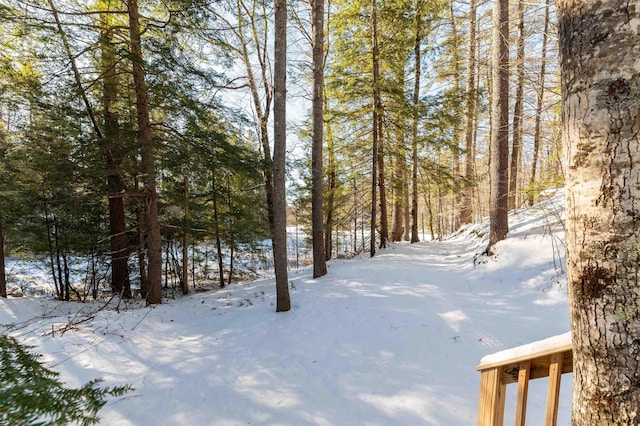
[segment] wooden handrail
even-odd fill
[[[555,426],[557,422],[559,394],[562,374],[573,372],[573,365],[571,339],[570,333],[565,334],[503,351],[484,357],[476,369],[481,372],[478,417],[478,426],[502,426],[504,421],[504,413],[506,389],[507,384],[518,383],[515,426],[524,426],[526,419],[526,409],[528,393],[528,381],[539,378],[549,377],[545,422],[545,426]]]

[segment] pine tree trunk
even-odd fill
[[[637,65],[637,51],[640,41],[638,30],[640,10],[635,3],[619,0],[559,0],[557,4],[561,67],[564,148],[566,164],[567,204],[566,223],[568,288],[570,302],[574,374],[572,426],[640,425],[640,286],[637,281],[640,270],[640,229],[638,222],[640,167],[640,143],[638,124],[640,120],[640,72]]]
[[[383,109],[380,84],[380,59],[377,24],[377,1],[372,0],[372,27],[373,61],[373,91],[375,116],[373,124],[375,128],[376,141],[374,143],[377,153],[377,158],[373,161],[377,161],[377,175],[373,175],[378,184],[380,203],[380,248],[385,248],[389,239],[385,175],[385,158],[383,132]]]
[[[324,231],[325,235],[325,250],[324,248],[326,260],[330,260],[332,256],[333,242],[332,233],[334,222],[334,204],[336,185],[336,171],[335,166],[336,162],[334,140],[331,125],[328,121],[326,124],[327,134],[327,152],[328,156],[327,173],[328,181],[326,209],[326,218]],[[327,108],[326,95],[324,98],[325,105],[325,109]]]
[[[4,206],[0,205],[0,297],[7,297],[6,280],[4,240]],[[0,149],[4,150],[7,145],[6,135],[4,125],[2,105],[0,101]]]
[[[323,81],[324,71],[324,0],[312,0],[312,41],[313,59],[312,63],[313,75],[312,120],[312,233],[313,259],[313,278],[321,277],[327,273],[325,246],[324,242],[323,187],[323,139],[324,103],[323,99],[324,85]]]
[[[188,252],[190,236],[189,194],[189,178],[186,174],[184,177],[184,224],[183,233],[182,256],[182,293],[185,295],[189,293],[189,285],[188,262],[189,264]]]
[[[376,0],[372,0],[371,6],[372,14],[372,53],[373,75],[373,92],[374,102],[373,109],[372,158],[371,193],[371,203],[370,236],[370,256],[373,257],[376,251],[376,235],[377,213],[377,182],[379,147],[379,115],[380,111],[377,101],[379,71],[377,67],[379,59],[379,54],[377,34],[377,5]]]
[[[107,175],[110,233],[111,267],[112,274],[111,281],[112,292],[126,298],[131,298],[131,291],[128,262],[129,252],[129,246],[126,231],[126,221],[124,203],[125,184],[121,174],[122,154],[122,144],[119,127],[119,118],[115,108],[118,92],[118,79],[116,69],[115,49],[113,45],[113,31],[107,15],[103,14],[100,21],[104,27],[101,34],[101,44],[103,83],[104,137],[100,139],[101,149],[107,169]]]
[[[422,4],[422,0],[416,0],[415,34],[414,47],[414,84],[412,104],[413,108],[412,126],[411,159],[412,168],[411,185],[411,243],[419,242],[418,227],[418,134],[420,85],[421,65],[421,50]]]
[[[225,288],[224,270],[221,235],[220,229],[218,209],[218,199],[216,185],[215,171],[212,171],[211,179],[212,185],[212,199],[214,219],[214,230],[216,247],[216,251],[218,262],[218,272],[219,284],[220,288]]]
[[[517,44],[517,66],[516,73],[517,77],[515,101],[513,119],[513,134],[509,182],[508,210],[514,210],[516,207],[517,191],[517,185],[520,169],[522,146],[523,105],[524,89],[524,81],[525,75],[524,71],[525,51],[525,32],[524,19],[525,9],[524,0],[518,0],[518,28],[519,34]]]
[[[4,234],[4,229],[3,218],[1,214],[1,207],[0,209],[0,297],[7,298],[6,275],[5,265]]]
[[[161,304],[162,290],[162,247],[160,227],[158,216],[158,197],[156,189],[155,154],[152,138],[149,114],[149,109],[141,43],[138,4],[137,0],[127,0],[133,69],[134,89],[136,96],[136,107],[138,126],[138,138],[141,150],[141,169],[144,184],[143,189],[146,211],[145,223],[146,227],[146,241],[148,261],[148,285],[146,299],[148,304]]]
[[[490,173],[491,177],[490,218],[490,240],[486,252],[491,253],[492,246],[505,238],[508,231],[508,168],[509,164],[508,157],[509,152],[508,145],[509,131],[508,127],[509,55],[509,25],[508,0],[494,0],[492,13],[493,21],[493,59],[492,82],[491,155]]]
[[[287,23],[287,0],[274,0],[275,29],[274,50],[274,150],[273,167],[274,189],[274,233],[273,242],[274,262],[276,278],[277,300],[276,312],[289,311],[291,306],[288,285],[286,234],[286,205],[285,180],[286,130],[286,95],[287,35],[286,31]]]
[[[474,181],[474,132],[475,126],[476,104],[475,84],[476,74],[476,11],[477,7],[476,0],[470,0],[468,34],[466,84],[465,92],[466,96],[465,113],[465,147],[464,160],[465,186],[461,203],[461,207],[460,220],[461,224],[467,224],[472,222],[473,208],[473,188],[470,182]]]
[[[533,154],[527,201],[528,206],[532,206],[534,202],[534,187],[536,180],[536,173],[541,142],[541,120],[543,105],[545,88],[548,35],[550,18],[550,0],[546,0],[544,30],[543,34],[542,49],[540,72],[538,83],[537,101],[535,122]]]

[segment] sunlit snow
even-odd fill
[[[441,242],[399,243],[379,252],[373,259],[365,255],[353,259],[330,261],[328,276],[313,280],[310,268],[290,271],[292,311],[275,314],[275,285],[271,278],[214,292],[197,293],[152,307],[132,304],[115,311],[111,306],[101,310],[102,303],[63,303],[41,298],[12,298],[0,301],[0,331],[12,335],[43,353],[47,365],[59,372],[68,384],[75,387],[95,378],[103,378],[106,385],[130,384],[136,389],[122,398],[110,400],[100,413],[103,425],[437,425],[475,425],[480,377],[475,368],[485,355],[567,332],[569,328],[562,229],[563,195],[559,193],[545,203],[511,214],[509,238],[496,246],[496,255],[490,259],[481,255],[487,243],[488,225],[472,225]],[[542,424],[546,395],[545,379],[531,382],[527,414],[531,424]],[[563,376],[559,424],[569,424],[571,375]],[[508,388],[505,424],[513,423],[515,390]]]

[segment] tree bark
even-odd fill
[[[508,141],[509,131],[508,127],[509,57],[509,25],[508,0],[494,0],[492,13],[493,21],[493,55],[492,88],[491,151],[491,163],[490,167],[491,183],[490,218],[490,239],[487,249],[487,253],[491,254],[493,245],[505,238],[508,231],[508,161]]]
[[[418,133],[419,111],[420,82],[421,70],[421,41],[422,37],[421,33],[422,23],[422,0],[416,0],[415,32],[414,49],[414,82],[413,97],[412,101],[413,105],[412,130],[412,144],[411,162],[412,166],[411,189],[412,193],[411,200],[411,243],[419,242],[418,227]]]
[[[638,26],[640,11],[636,3],[619,0],[558,0],[557,4],[562,90],[564,151],[566,163],[567,206],[566,223],[568,288],[570,302],[574,375],[572,425],[577,426],[626,425],[640,425],[640,286],[637,281],[640,271],[640,227],[638,221],[640,166],[640,101],[640,72],[637,65],[637,51],[640,41]]]
[[[190,234],[189,193],[189,178],[186,174],[184,177],[184,224],[183,233],[182,256],[182,293],[185,295],[189,293],[189,282],[188,265],[189,262],[188,253]]]
[[[118,93],[118,81],[116,67],[115,49],[112,44],[113,40],[113,30],[107,16],[103,14],[100,19],[103,26],[101,45],[103,82],[104,134],[103,138],[98,135],[100,141],[101,149],[107,169],[107,175],[110,233],[111,267],[112,274],[111,281],[112,291],[124,298],[131,298],[131,291],[128,262],[129,254],[129,246],[126,231],[126,221],[124,203],[125,184],[121,174],[122,154],[118,114],[115,110],[115,104]]]
[[[277,312],[289,311],[291,306],[288,285],[286,234],[286,205],[285,180],[286,130],[286,95],[287,35],[286,31],[287,23],[287,0],[274,0],[275,29],[274,50],[274,148],[273,168],[274,188],[274,233],[273,240],[274,263],[276,279],[277,302],[276,307]]]
[[[148,262],[147,276],[148,284],[146,299],[148,304],[161,304],[162,290],[162,247],[160,227],[158,216],[158,198],[156,188],[155,153],[152,138],[149,114],[149,109],[142,52],[138,5],[137,0],[127,0],[134,85],[134,89],[136,96],[136,107],[138,127],[138,138],[141,151],[141,171],[144,183],[143,191],[146,202],[145,222],[146,228],[146,242]]]
[[[534,135],[534,143],[530,178],[527,199],[527,205],[532,206],[534,202],[534,187],[536,180],[536,173],[540,147],[541,143],[541,120],[543,105],[545,88],[546,74],[546,68],[548,37],[550,14],[550,0],[546,0],[544,30],[543,35],[540,73],[538,81],[538,88]]]
[[[2,208],[0,208],[0,297],[7,298],[6,276],[5,263],[4,236],[4,227],[2,214]]]
[[[476,13],[477,5],[476,0],[470,0],[469,9],[469,15],[468,34],[466,84],[465,93],[466,93],[465,116],[465,145],[464,160],[465,186],[461,203],[460,224],[468,224],[472,222],[473,208],[473,188],[471,183],[474,179],[474,137],[476,106],[475,82],[476,74]]]
[[[377,176],[379,148],[379,125],[378,127],[380,109],[377,100],[379,72],[377,67],[379,60],[379,52],[377,34],[377,5],[376,0],[372,0],[371,8],[372,12],[372,53],[373,75],[373,94],[374,100],[372,120],[373,121],[372,146],[372,154],[371,199],[370,242],[370,256],[373,257],[376,251],[376,235],[377,213]]]
[[[327,270],[324,237],[323,192],[323,139],[324,103],[323,99],[324,89],[323,77],[324,73],[324,0],[312,0],[312,42],[313,58],[312,62],[313,74],[312,121],[312,233],[313,259],[313,277],[317,278],[327,274]]]
[[[373,124],[376,129],[374,133],[376,141],[373,143],[376,148],[377,156],[373,161],[377,161],[377,169],[378,175],[374,175],[374,180],[377,179],[380,202],[380,248],[386,248],[389,239],[387,206],[385,176],[385,157],[383,135],[383,108],[380,84],[380,58],[377,21],[377,1],[372,0],[372,28],[373,60],[373,87],[374,109],[375,115]]]
[[[220,288],[225,288],[224,269],[222,249],[222,245],[218,209],[218,199],[216,186],[215,169],[211,174],[212,190],[212,199],[214,219],[214,230],[216,245],[216,251],[218,262],[218,275]]]
[[[326,260],[330,260],[332,256],[333,244],[332,232],[334,224],[334,210],[335,192],[337,188],[336,175],[336,167],[335,148],[333,134],[331,124],[327,122],[326,125],[328,159],[327,170],[328,185],[326,197],[327,197],[326,206],[326,217],[324,233],[325,252]],[[325,106],[325,110],[327,109],[326,96],[324,98]]]
[[[513,117],[513,126],[512,147],[509,180],[508,211],[516,209],[517,193],[517,184],[520,171],[522,144],[523,106],[525,69],[524,71],[525,51],[525,30],[524,19],[525,9],[524,0],[518,0],[518,28],[519,34],[517,44],[517,64],[516,73],[517,77],[515,103]]]

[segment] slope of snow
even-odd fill
[[[118,313],[114,305],[61,303],[39,299],[12,299],[0,301],[0,332],[9,333],[32,345],[69,385],[78,386],[98,376],[108,385],[130,384],[136,389],[120,400],[111,400],[100,413],[104,425],[475,425],[480,376],[475,369],[482,356],[566,332],[569,328],[561,226],[562,194],[532,208],[511,214],[508,239],[498,244],[493,259],[480,255],[486,245],[487,225],[472,225],[443,242],[396,243],[372,258],[364,257],[329,262],[329,275],[312,280],[310,268],[290,272],[291,312],[275,314],[275,286],[272,280],[264,280],[215,292],[194,294],[153,307],[121,305]],[[547,382],[538,379],[530,385],[528,415],[534,425],[543,418]],[[568,424],[570,405],[570,377],[564,378],[559,424]],[[513,404],[509,404],[505,424],[513,423]],[[508,390],[507,399],[514,400],[515,390]]]

